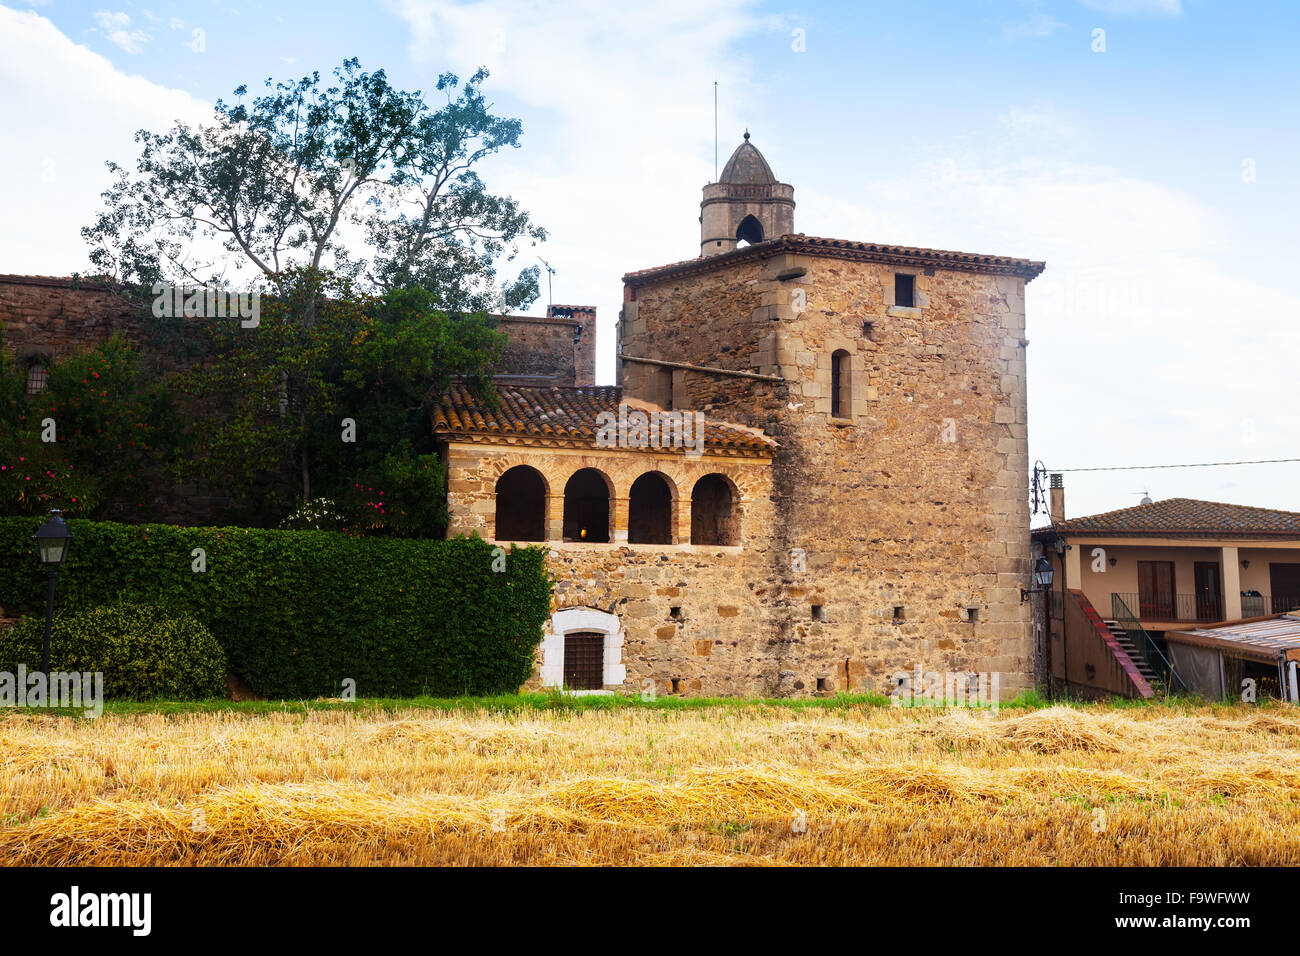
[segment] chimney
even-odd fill
[[[1059,473],[1051,473],[1049,480],[1049,511],[1051,522],[1056,525],[1065,520],[1063,476]]]
[[[595,385],[596,341],[596,307],[590,306],[553,304],[548,306],[547,318],[565,318],[574,320],[573,352],[575,372],[574,386]]]

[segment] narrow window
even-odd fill
[[[26,394],[34,395],[45,389],[47,382],[47,370],[42,362],[36,361],[29,366],[27,371]]]
[[[823,605],[815,605],[817,604],[811,606],[811,615],[813,620],[820,621],[825,621],[824,609]]]
[[[833,354],[831,364],[831,416],[835,418],[849,418],[851,414],[851,364],[851,356],[846,350],[838,350]]]
[[[904,606],[893,606],[893,619],[894,623],[900,623],[905,620],[904,613]]]
[[[895,288],[894,305],[904,307],[914,307],[914,276],[910,274],[895,273]]]

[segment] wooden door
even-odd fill
[[[1270,585],[1272,600],[1272,613],[1286,612],[1300,608],[1300,563],[1275,563],[1270,563]]]
[[[604,647],[605,635],[593,632],[576,632],[565,635],[563,681],[565,687],[572,690],[598,690],[604,687]]]
[[[1221,572],[1219,564],[1215,562],[1194,562],[1196,616],[1199,621],[1217,621],[1222,619],[1221,582]]]
[[[1174,620],[1174,563],[1165,561],[1138,561],[1139,611],[1139,618],[1145,620]]]

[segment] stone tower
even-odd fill
[[[751,135],[746,130],[743,142],[734,152],[723,169],[719,181],[704,186],[701,207],[701,256],[705,257],[731,251],[742,241],[752,244],[793,233],[793,186],[777,181],[770,167],[758,149],[749,140]]]

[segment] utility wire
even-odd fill
[[[1300,462],[1300,458],[1286,459],[1233,461],[1181,464],[1126,466],[1072,468],[1047,468],[1048,473],[1114,471],[1164,469],[1208,467],[1248,465],[1280,463],[1295,463]]]

